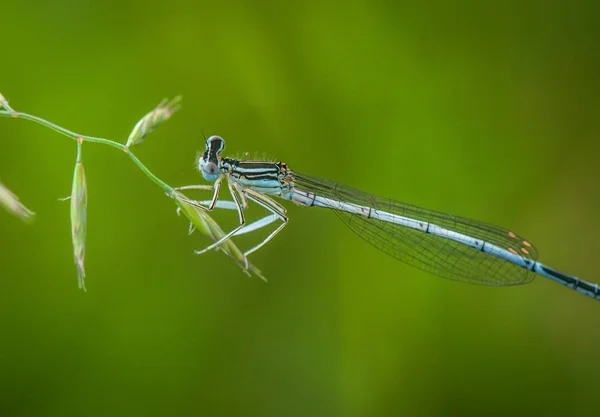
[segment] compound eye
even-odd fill
[[[215,175],[218,171],[218,167],[215,163],[211,162],[206,162],[202,168],[202,169],[205,173],[211,176]]]
[[[225,142],[223,138],[219,136],[213,135],[208,138],[206,142],[206,146],[210,151],[210,153],[219,154],[224,150],[225,146]]]

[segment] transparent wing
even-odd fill
[[[459,242],[399,225],[342,211],[337,203],[332,202],[330,207],[347,226],[362,238],[384,252],[401,261],[431,273],[451,280],[491,286],[504,286],[524,284],[533,280],[535,274],[523,267],[468,246]],[[294,172],[293,178],[296,189],[313,193],[322,197],[363,206],[428,223],[490,243],[533,262],[537,259],[537,250],[524,238],[507,229],[466,218],[422,208],[369,194],[333,181]]]

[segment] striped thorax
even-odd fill
[[[234,184],[244,189],[251,189],[260,193],[278,196],[286,196],[291,190],[293,182],[291,172],[285,163],[281,162],[257,161],[242,161],[221,156],[225,146],[224,140],[218,136],[210,136],[206,142],[206,149],[199,161],[199,168],[204,178],[208,181],[214,182],[224,176]]]

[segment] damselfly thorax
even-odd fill
[[[293,186],[293,178],[291,172],[288,168],[286,163],[282,162],[252,161],[242,161],[229,158],[222,158],[221,163],[221,172],[232,182],[238,185],[243,189],[252,189],[260,193],[281,197],[285,197],[290,193]]]

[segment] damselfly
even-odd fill
[[[436,275],[458,281],[493,286],[506,286],[524,284],[533,280],[536,274],[548,278],[595,299],[600,300],[600,286],[558,271],[537,261],[538,253],[531,243],[513,231],[474,220],[423,208],[372,195],[333,181],[295,172],[282,162],[246,161],[221,156],[226,144],[220,136],[210,136],[206,142],[206,149],[198,161],[198,166],[205,180],[215,184],[181,187],[213,191],[212,200],[198,202],[186,201],[204,209],[224,208],[237,210],[240,224],[221,238],[197,253],[202,253],[217,247],[232,237],[259,229],[277,220],[282,222],[262,241],[244,253],[245,257],[262,247],[284,228],[288,221],[285,208],[269,196],[292,201],[299,205],[331,209],[354,232],[377,248],[399,260]],[[265,208],[271,214],[247,226],[244,213],[249,200]],[[222,179],[227,179],[227,186],[234,201],[219,201],[219,193]]]

